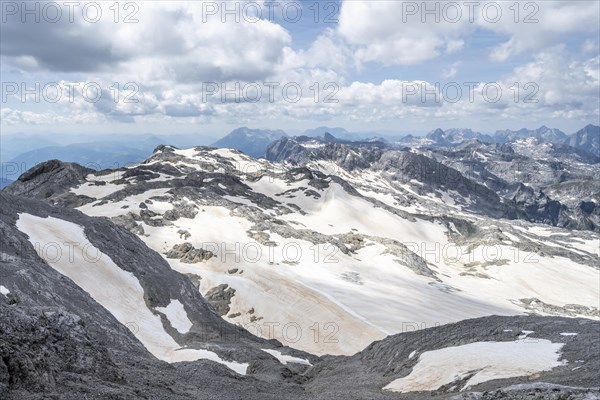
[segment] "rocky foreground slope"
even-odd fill
[[[182,399],[187,398],[238,399],[342,399],[447,398],[465,389],[492,390],[484,395],[473,393],[470,398],[488,398],[533,393],[540,398],[594,398],[600,341],[600,324],[590,320],[553,317],[490,317],[395,335],[373,344],[352,357],[319,357],[282,347],[275,341],[266,341],[222,320],[213,307],[202,298],[189,278],[171,270],[158,254],[149,249],[131,233],[102,218],[90,218],[76,211],[53,207],[37,201],[1,195],[2,209],[0,224],[2,246],[0,312],[2,323],[0,330],[0,394],[7,399],[61,398],[68,399]],[[505,344],[503,351],[522,353],[530,351],[550,358],[552,364],[529,370],[519,370],[519,358],[510,358],[518,376],[489,381],[489,376],[499,372],[484,366],[472,371],[468,362],[448,377],[421,377],[426,384],[441,385],[432,392],[403,394],[385,388],[413,373],[431,351],[479,343]],[[138,282],[143,291],[143,304],[127,304],[133,300],[124,293],[113,292],[109,276],[86,287],[74,270],[103,269],[103,262],[111,262]],[[64,233],[68,224],[82,227],[86,243],[69,238],[70,248],[56,241],[36,241],[22,231],[27,218],[61,221]],[[184,351],[193,352],[189,361],[164,360],[141,330],[145,328],[144,317],[157,320],[157,326]],[[163,310],[175,302],[180,303],[190,324],[182,334],[176,317]],[[117,310],[111,308],[109,297],[116,297],[123,305]],[[444,372],[457,367],[458,356],[444,366]],[[484,377],[479,387],[468,385],[469,379]],[[89,260],[78,260],[84,248]],[[58,248],[74,250],[59,256]],[[99,295],[94,285],[105,291],[106,296]],[[234,363],[246,364],[243,371]]]
[[[434,162],[409,152],[377,158],[378,166],[351,170],[338,161],[312,159],[308,167],[256,160],[234,151],[199,148],[181,150],[162,145],[145,162],[125,169],[94,172],[76,165],[52,161],[33,168],[1,193],[0,311],[0,394],[9,399],[60,398],[370,399],[429,398],[597,398],[600,340],[598,317],[598,235],[591,231],[572,231],[505,217],[512,208],[482,185],[455,174],[456,186],[419,181],[419,175],[404,175],[407,164]]]

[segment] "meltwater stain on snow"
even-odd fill
[[[134,326],[138,329],[130,329],[140,342],[157,358],[170,363],[203,359],[210,360],[220,363],[241,374],[245,374],[249,364],[225,361],[212,351],[182,348],[165,330],[159,316],[152,313],[144,301],[144,291],[135,275],[122,269],[112,261],[110,257],[91,244],[85,235],[83,226],[52,217],[42,218],[21,212],[16,227],[26,234],[38,253],[51,267],[72,280],[95,300],[115,316],[118,321],[128,327]],[[50,259],[46,259],[44,253],[36,243],[51,243],[49,242],[75,244],[71,256],[55,257],[54,253]],[[185,322],[178,306],[172,302],[164,311],[175,329],[186,329],[189,320]],[[92,254],[97,257],[92,263],[83,254]]]
[[[559,361],[560,351],[564,343],[553,343],[544,339],[536,339],[536,341],[478,342],[435,350],[422,353],[412,371],[408,376],[395,380],[382,389],[398,392],[429,391],[438,389],[442,386],[469,378],[461,389],[465,389],[490,380],[532,375],[539,372],[546,371],[566,363],[566,361]]]

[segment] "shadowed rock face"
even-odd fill
[[[74,206],[84,204],[91,199],[84,196],[77,196],[68,192],[68,188],[75,186],[84,181],[85,176],[94,171],[74,163],[67,163],[57,160],[51,160],[46,162],[39,164],[22,174],[17,180],[18,184],[14,185],[10,185],[3,189],[4,193],[21,196],[43,199],[51,199],[50,201],[57,204],[65,203]]]
[[[600,127],[590,124],[583,128],[579,131],[573,134],[567,139],[567,143],[571,146],[586,152],[595,157],[600,157]]]
[[[350,172],[369,170],[393,173],[396,181],[406,183],[412,180],[426,184],[420,190],[455,189],[463,198],[470,197],[474,203],[470,210],[494,218],[518,219],[578,230],[600,231],[600,221],[595,210],[600,202],[600,185],[597,174],[600,157],[597,148],[596,127],[590,125],[568,138],[560,131],[543,127],[537,130],[508,131],[497,133],[496,139],[465,130],[432,131],[426,138],[411,141],[412,149],[405,148],[404,143],[362,142],[340,141],[303,137],[283,138],[272,143],[266,151],[266,158],[271,161],[302,165],[323,160],[330,161]],[[581,199],[594,204],[589,206],[590,212],[585,212],[578,206]],[[588,145],[574,145],[581,142]]]
[[[296,164],[300,164],[315,160],[325,160],[332,161],[348,171],[354,171],[363,169],[382,172],[389,175],[393,174],[391,180],[404,185],[414,180],[425,184],[424,191],[434,191],[441,188],[455,190],[464,197],[472,196],[475,201],[472,208],[494,217],[505,217],[514,218],[517,214],[512,206],[501,203],[500,199],[497,194],[488,188],[472,180],[466,178],[456,170],[425,156],[402,150],[386,149],[384,144],[380,143],[327,143],[318,149],[302,147],[302,141],[297,142],[289,138],[285,138],[272,144],[267,151],[267,159],[274,161],[288,161]]]
[[[223,284],[209,290],[206,294],[206,298],[213,306],[220,315],[225,315],[229,313],[230,309],[229,304],[230,306],[231,299],[235,294],[235,289],[229,288],[227,284]]]

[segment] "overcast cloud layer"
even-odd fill
[[[248,1],[226,3],[231,10],[238,6],[239,13],[221,15],[222,2],[120,2],[117,22],[113,2],[81,3],[73,10],[72,21],[64,3],[36,2],[40,15],[24,14],[20,2],[2,2],[1,60],[2,82],[1,126],[3,133],[69,130],[73,132],[86,130],[170,133],[176,131],[197,132],[244,125],[300,129],[326,124],[355,129],[382,129],[399,133],[422,132],[436,127],[467,126],[490,131],[510,127],[553,125],[569,131],[599,120],[599,1],[557,1],[521,2],[517,8],[513,2],[482,2],[473,9],[460,2],[428,2],[429,13],[424,13],[419,2],[353,0],[338,2],[279,2],[278,6]],[[39,93],[23,96],[22,88],[34,89]],[[96,5],[101,3],[102,15],[97,14]],[[59,19],[55,4],[63,12]],[[221,95],[224,88],[230,89],[226,96]]]

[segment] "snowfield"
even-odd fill
[[[131,273],[123,270],[97,248],[89,242],[81,226],[67,221],[51,217],[43,218],[24,213],[19,215],[16,227],[28,236],[38,255],[46,261],[51,267],[72,280],[95,300],[113,314],[118,321],[129,328],[145,347],[149,351],[160,360],[171,362],[192,361],[202,359],[211,360],[225,365],[237,373],[245,374],[248,364],[224,361],[216,353],[205,350],[181,348],[177,343],[164,329],[160,317],[152,312],[145,303],[143,289],[136,277]],[[66,254],[49,253],[46,249],[49,243],[71,243],[73,251]],[[176,307],[169,308],[169,317],[181,327],[181,318]]]
[[[417,363],[408,376],[395,380],[382,389],[404,393],[408,392],[438,390],[441,386],[455,384],[462,390],[490,380],[532,375],[544,371],[548,371],[555,367],[566,364],[566,360],[559,361],[560,353],[563,343],[553,343],[544,339],[536,339],[535,341],[523,340],[507,342],[478,342],[425,352],[420,355]]]
[[[456,200],[454,190],[419,196],[420,182],[409,182],[392,187],[379,172],[368,170],[351,174],[330,163],[319,161],[316,167],[336,173],[356,186],[365,197],[353,195],[327,177],[329,187],[322,189],[311,186],[309,180],[300,175],[291,180],[275,173],[284,170],[282,165],[259,161],[230,150],[174,150],[183,160],[171,163],[176,168],[199,167],[199,163],[207,163],[219,170],[224,159],[233,164],[237,171],[253,174],[261,168],[265,175],[253,180],[243,173],[237,176],[251,189],[245,195],[219,194],[219,204],[196,202],[198,212],[194,218],[180,218],[161,227],[139,222],[145,233],[139,236],[149,247],[162,254],[185,241],[216,254],[214,258],[199,263],[187,264],[175,259],[166,260],[175,271],[200,276],[200,290],[203,294],[224,283],[236,291],[224,320],[243,326],[260,337],[277,339],[285,345],[317,354],[353,354],[372,342],[405,330],[407,325],[423,328],[488,315],[517,315],[526,312],[520,300],[534,298],[558,308],[570,304],[597,308],[600,289],[600,270],[568,258],[521,250],[515,246],[524,239],[536,246],[546,246],[572,254],[590,256],[598,253],[598,234],[590,233],[591,237],[558,235],[562,230],[517,221],[489,220],[463,210]],[[262,229],[275,246],[266,246],[249,236],[254,224],[244,212],[262,213],[266,218],[276,218],[299,230],[311,230],[334,239],[348,234],[369,236],[356,250],[345,254],[336,246],[328,243],[313,244],[306,236],[280,235],[273,229]],[[79,210],[89,215],[114,217],[131,212],[140,216],[139,204],[155,196],[174,198],[173,189],[161,188],[130,196],[121,201],[101,204],[99,200],[80,206]],[[453,221],[445,225],[440,219],[419,217],[405,212],[425,212],[429,207],[431,215],[452,215],[478,224],[482,231],[500,231],[505,237],[496,244],[463,244],[450,236],[462,237]],[[276,209],[250,200],[252,194],[264,195],[282,205],[299,207],[303,212],[278,213]],[[174,207],[171,200],[155,199],[145,207],[159,216]],[[409,256],[420,256],[435,277],[419,274],[408,265]],[[406,246],[405,254],[394,254],[383,242],[393,240]],[[179,230],[189,231],[189,238],[181,239]],[[172,314],[167,317],[176,330],[176,317]],[[87,178],[92,183],[96,178],[92,175]],[[598,318],[588,313],[580,316]],[[185,201],[195,204],[186,196]]]
[[[118,184],[107,183],[106,180],[99,179],[95,179],[93,175],[89,175],[86,177],[92,181],[87,182],[77,187],[72,189],[72,192],[77,195],[83,195],[96,198],[102,198],[111,194],[126,187],[126,184]],[[106,175],[111,178],[114,178],[113,174]],[[103,184],[96,184],[101,183]]]

